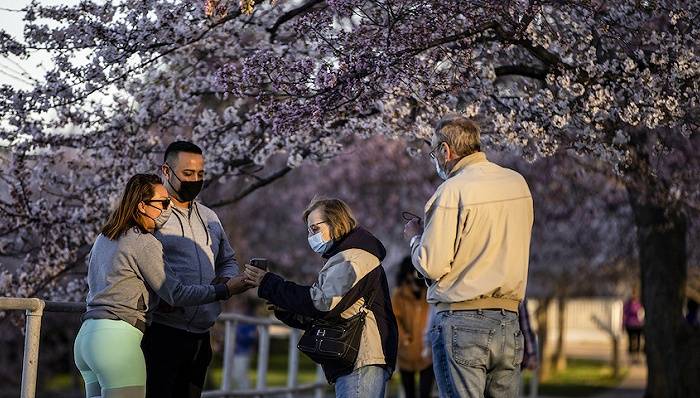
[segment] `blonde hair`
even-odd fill
[[[460,157],[468,156],[481,150],[480,139],[480,129],[477,123],[466,117],[459,114],[447,114],[438,121],[435,126],[435,133],[440,141],[447,143],[450,148]]]
[[[323,212],[330,229],[331,239],[336,240],[346,235],[357,227],[357,222],[349,206],[343,200],[332,198],[328,198],[314,197],[306,208],[303,213],[303,219],[305,223],[308,223],[309,214],[318,208]]]

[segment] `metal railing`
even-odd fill
[[[299,385],[298,381],[299,361],[299,353],[297,346],[301,333],[298,329],[290,328],[274,318],[257,318],[234,313],[224,313],[219,316],[218,321],[223,321],[225,326],[223,376],[220,390],[203,392],[202,398],[266,396],[285,394],[291,398],[294,393],[305,392],[314,392],[314,398],[322,398],[327,386],[321,367],[317,366],[317,381],[309,384]],[[258,347],[257,380],[255,390],[240,390],[234,391],[232,387],[233,373],[233,360],[235,349],[236,331],[238,323],[255,324],[258,329]],[[272,337],[270,333],[270,326],[282,326],[290,330],[289,338],[287,387],[267,387],[267,380],[270,342]]]
[[[296,345],[300,336],[300,331],[289,327],[274,319],[251,317],[233,313],[224,313],[217,319],[225,323],[225,330],[222,383],[219,390],[203,392],[202,397],[213,398],[233,397],[270,396],[285,395],[292,398],[295,393],[314,392],[314,398],[323,398],[327,385],[321,368],[317,367],[316,382],[302,385],[298,384],[299,354]],[[43,301],[37,298],[12,298],[0,297],[0,311],[9,310],[22,310],[26,313],[24,350],[20,398],[35,398],[42,319],[44,312],[73,313],[81,313],[85,311],[85,303]],[[256,324],[259,333],[258,346],[257,382],[255,390],[233,390],[232,382],[236,334],[237,323]],[[287,387],[267,387],[267,378],[271,337],[270,326],[281,326],[290,330],[289,339],[289,358]]]
[[[287,326],[275,319],[252,317],[234,313],[222,313],[217,320],[224,323],[224,342],[222,383],[219,390],[207,391],[202,392],[202,398],[212,398],[261,397],[285,395],[290,398],[296,393],[314,393],[314,398],[323,398],[327,385],[321,368],[317,365],[316,376],[317,382],[305,384],[298,384],[299,364],[299,352],[296,346],[301,334],[299,330]],[[69,313],[81,313],[85,311],[85,304],[73,302],[56,302],[46,301],[36,298],[8,298],[0,297],[0,310],[26,310],[24,352],[20,398],[35,398],[42,319],[44,312]],[[257,325],[258,331],[258,347],[257,380],[255,389],[243,390],[233,390],[234,357],[237,325],[240,323]],[[267,387],[270,342],[273,337],[270,333],[271,326],[280,326],[289,329],[288,368],[287,383],[286,387]],[[529,397],[538,397],[538,382],[536,371],[531,380]]]

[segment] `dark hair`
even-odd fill
[[[129,229],[135,227],[140,228],[143,232],[143,228],[139,222],[140,217],[140,213],[138,209],[138,204],[153,197],[155,185],[163,184],[159,176],[152,174],[136,174],[129,179],[121,199],[117,207],[111,214],[107,222],[102,229],[101,233],[111,240],[117,239]]]
[[[412,263],[411,256],[405,256],[399,265],[396,277],[396,285],[400,286],[410,281],[413,277],[415,269]]]
[[[164,162],[170,164],[173,159],[176,158],[179,153],[183,152],[188,153],[199,154],[203,154],[202,149],[194,143],[187,141],[175,141],[170,144],[166,149],[164,156]]]
[[[346,235],[356,228],[357,222],[350,208],[346,203],[339,199],[331,199],[315,197],[307,207],[303,214],[303,220],[307,224],[309,214],[314,210],[319,209],[323,212],[330,229],[331,239],[336,240]]]

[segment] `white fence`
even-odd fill
[[[575,344],[579,343],[609,345],[611,332],[617,336],[623,335],[622,318],[622,312],[623,304],[622,300],[615,298],[575,298],[566,301],[565,336],[565,341],[569,344]],[[557,306],[556,302],[553,302],[547,310],[548,340],[547,344],[552,343],[557,337],[559,333]],[[534,315],[539,303],[534,299],[527,302],[533,329],[538,329],[537,319]]]

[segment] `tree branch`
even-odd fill
[[[44,288],[57,279],[70,271],[79,265],[82,264],[89,253],[93,245],[86,244],[78,248],[76,252],[76,260],[70,264],[54,275],[46,279],[39,284],[35,288],[29,295],[29,297],[33,297],[40,293]]]
[[[256,190],[263,187],[268,185],[273,182],[283,177],[293,169],[287,166],[267,177],[259,180],[249,186],[232,198],[213,203],[208,205],[209,207],[214,208],[222,207],[228,205],[236,203],[242,199]]]
[[[515,65],[506,65],[500,66],[495,68],[495,72],[497,76],[501,76],[516,75],[544,81],[548,70],[546,69],[534,67],[528,65],[520,64]]]
[[[312,8],[318,4],[325,3],[325,0],[312,0],[299,7],[291,10],[281,15],[273,25],[272,27],[266,29],[270,36],[269,41],[270,43],[274,42],[277,36],[278,30],[283,24],[289,21],[298,16],[310,11]]]

